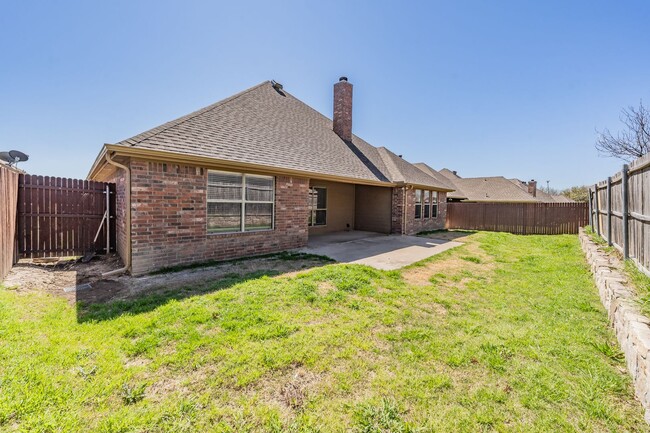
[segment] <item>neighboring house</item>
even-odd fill
[[[576,201],[567,197],[563,195],[551,195],[551,196],[556,203],[577,203]]]
[[[417,166],[432,176],[444,177],[455,191],[448,193],[447,198],[449,202],[499,202],[522,203],[544,203],[571,202],[573,201],[562,196],[553,196],[538,188],[535,180],[524,182],[518,179],[507,179],[501,176],[469,178],[461,178],[457,172],[444,168],[438,172],[423,164],[419,163]]]
[[[452,202],[456,201],[471,202],[502,202],[525,203],[533,203],[537,202],[536,198],[507,179],[501,176],[493,177],[461,178],[456,172],[445,168],[438,172],[441,176],[445,177],[455,190],[447,195],[448,201]]]
[[[303,247],[311,236],[334,231],[359,230],[398,234],[413,234],[420,231],[444,228],[446,211],[446,195],[453,187],[425,173],[386,148],[372,146],[352,133],[352,85],[343,77],[334,86],[334,113],[332,121],[289,94],[277,83],[267,81],[215,104],[118,143],[104,145],[88,175],[88,179],[115,182],[117,186],[117,224],[118,252],[133,274],[143,274],[163,267],[261,254]]]
[[[552,195],[540,189],[537,188],[537,182],[534,180],[527,182],[514,178],[509,180],[521,189],[536,198],[538,202],[549,203],[575,203],[575,201],[564,196],[560,195]]]

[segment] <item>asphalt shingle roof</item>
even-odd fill
[[[438,180],[423,173],[411,164],[383,148],[376,148],[353,134],[352,142],[343,141],[332,129],[332,120],[313,109],[284,90],[278,91],[267,81],[245,91],[192,113],[117,143],[117,145],[172,152],[283,169],[297,170],[315,174],[324,174],[352,179],[397,183],[403,181],[443,189]]]
[[[450,192],[456,189],[452,182],[440,173],[425,163],[419,162],[419,163],[412,164],[416,167],[431,177],[435,179],[444,187]]]
[[[561,195],[552,195],[546,192],[542,188],[537,188],[536,193],[536,201],[546,203],[570,203],[575,201]],[[509,180],[521,189],[527,193],[528,193],[528,188],[526,183],[518,179],[514,178]]]
[[[504,177],[500,176],[496,177],[461,178],[447,179],[456,187],[456,191],[448,195],[451,198],[465,199],[474,202],[536,202],[536,199]]]

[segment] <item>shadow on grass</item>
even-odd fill
[[[210,293],[229,288],[237,284],[267,276],[275,276],[281,274],[277,271],[268,270],[264,271],[258,271],[244,275],[230,274],[212,283],[196,287],[185,287],[163,290],[145,294],[137,298],[133,299],[109,301],[104,303],[88,303],[83,300],[83,291],[77,295],[77,319],[78,323],[103,321],[110,320],[123,315],[134,315],[149,312],[173,300],[178,300]]]
[[[94,322],[108,320],[125,315],[134,315],[149,312],[171,301],[207,294],[226,289],[249,280],[276,276],[291,272],[306,270],[332,263],[331,259],[319,256],[294,254],[294,256],[285,254],[250,258],[218,263],[202,264],[206,271],[211,271],[210,267],[214,267],[214,274],[202,279],[198,276],[196,281],[190,280],[193,275],[179,283],[173,283],[174,273],[181,269],[168,269],[145,278],[156,282],[144,288],[136,288],[138,281],[143,279],[124,277],[114,281],[104,280],[93,283],[92,289],[76,291],[76,299],[77,323]],[[252,270],[242,265],[241,269],[224,268],[242,262],[250,262],[262,259],[268,259],[258,269]],[[197,268],[201,271],[201,267],[194,265],[182,268],[182,271]]]

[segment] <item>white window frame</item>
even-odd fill
[[[423,211],[422,207],[423,195],[423,190],[421,189],[415,189],[415,193],[414,209],[415,213],[414,218],[417,219],[422,219]],[[420,207],[419,217],[417,210],[419,205]],[[418,203],[418,201],[418,194],[420,199]],[[419,195],[418,193],[419,190]]]
[[[323,186],[314,185],[309,187],[309,192],[310,202],[309,207],[310,217],[310,221],[308,221],[308,227],[326,227],[328,219],[328,201],[329,203],[327,187]],[[312,198],[313,196],[311,190],[316,188],[325,190],[325,208],[314,207],[318,203],[313,203]],[[316,221],[315,216],[317,211],[325,211],[325,224],[312,224]]]
[[[238,172],[219,170],[208,170],[208,175],[206,178],[206,227],[207,233],[213,235],[237,233],[251,233],[269,231],[275,230],[275,203],[276,181],[274,176],[257,175]],[[210,231],[208,224],[208,220],[209,216],[207,203],[240,203],[241,207],[241,218],[239,230],[223,231]],[[230,199],[209,199],[209,173],[237,174],[242,176],[242,191],[240,200]],[[267,228],[250,230],[246,230],[245,226],[246,216],[245,212],[247,203],[264,204],[272,204],[272,214],[271,229]],[[246,200],[246,192],[247,178],[250,177],[264,178],[272,180],[272,197],[270,201]]]
[[[430,219],[431,217],[431,199],[432,191],[428,190],[423,190],[422,195],[422,219]]]
[[[430,204],[431,208],[430,215],[431,218],[438,218],[439,214],[439,192],[437,191],[431,191],[430,200]],[[434,207],[435,209],[435,216],[434,213]],[[434,198],[434,193],[435,195],[435,201]]]

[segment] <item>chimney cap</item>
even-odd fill
[[[347,82],[348,80],[349,79],[345,76],[341,76],[339,79],[339,82],[343,81]]]

